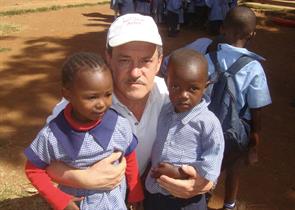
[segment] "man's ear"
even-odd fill
[[[159,55],[159,59],[158,62],[156,75],[158,75],[160,70],[163,58],[163,55],[161,55],[160,57]]]
[[[62,87],[61,92],[62,96],[69,101],[70,101],[70,90],[68,88],[64,87]]]

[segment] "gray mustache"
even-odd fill
[[[145,83],[143,81],[139,80],[127,80],[127,83],[136,84],[145,85]]]

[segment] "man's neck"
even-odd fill
[[[132,100],[122,96],[123,95],[117,94],[116,95],[117,99],[131,111],[139,122],[143,114],[146,104],[148,100],[149,95],[148,95],[144,98],[140,100]]]

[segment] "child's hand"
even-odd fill
[[[255,165],[258,161],[258,145],[260,140],[259,135],[259,134],[255,132],[251,132],[250,135],[249,149],[248,150],[246,163],[249,165]]]
[[[80,210],[80,209],[75,202],[79,202],[83,200],[85,198],[81,197],[79,198],[77,197],[73,197],[72,199],[68,204],[64,210]]]
[[[127,209],[130,210],[144,210],[143,203],[144,202],[136,202],[132,203],[128,203],[127,205]]]
[[[162,175],[165,175],[171,178],[178,179],[188,179],[188,175],[183,171],[181,167],[173,166],[172,164],[163,162],[164,163],[160,163],[157,168],[153,168],[151,172],[152,172],[151,175],[152,177],[157,179],[158,178]]]
[[[247,164],[249,165],[253,165],[257,164],[259,160],[258,155],[257,146],[253,147],[250,147],[248,151],[247,158]]]
[[[260,138],[258,133],[256,132],[250,132],[249,147],[254,147],[258,146],[259,142],[260,142]]]

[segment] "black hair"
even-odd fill
[[[183,68],[189,70],[190,69],[190,71],[193,69],[195,69],[195,65],[196,66],[204,65],[205,68],[203,69],[205,74],[209,74],[207,72],[208,65],[207,60],[204,56],[204,55],[192,49],[184,48],[180,48],[171,53],[171,57],[170,55],[168,66],[170,64],[182,66],[187,67],[192,66],[193,68]]]
[[[62,85],[65,87],[71,84],[76,76],[77,72],[84,70],[93,71],[108,71],[109,69],[106,64],[104,60],[101,56],[94,53],[86,52],[80,52],[73,55],[68,58],[67,59],[63,65],[62,70],[62,77],[61,75],[62,81]]]
[[[223,27],[226,29],[232,29],[237,37],[241,39],[243,38],[247,38],[251,33],[255,31],[256,23],[256,16],[254,12],[249,8],[244,6],[237,6],[228,11],[225,18],[223,23]]]

